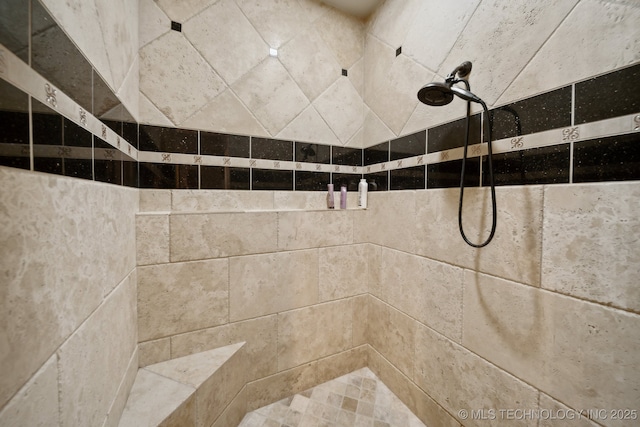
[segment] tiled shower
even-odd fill
[[[178,6],[173,1],[151,0],[65,4],[52,0],[5,1],[2,8],[0,51],[2,271],[0,425],[117,425],[138,367],[245,340],[251,367],[246,384],[231,405],[237,413],[250,411],[367,366],[427,425],[632,425],[640,407],[640,327],[638,186],[640,153],[639,39],[640,8],[634,2],[593,0],[432,2],[387,0],[365,21],[310,0],[265,3],[246,0],[209,0]],[[425,83],[440,80],[462,60],[472,60],[471,89],[491,105],[499,225],[494,242],[479,251],[466,246],[458,233],[457,200],[464,131],[464,102],[438,108],[419,105],[415,93]],[[471,236],[482,239],[489,221],[485,135],[481,112],[473,110],[464,217]],[[327,211],[323,195],[328,182],[349,187],[348,210]],[[356,209],[355,190],[360,177],[369,181],[370,203],[366,210]]]

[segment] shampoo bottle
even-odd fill
[[[361,179],[358,186],[358,206],[362,208],[367,208],[368,196],[368,184],[365,179]]]
[[[340,196],[340,208],[342,209],[346,209],[347,201],[347,189],[346,185],[342,185],[341,187]]]
[[[334,209],[335,205],[334,204],[334,185],[332,184],[328,184],[327,187],[328,189],[326,198],[327,204],[327,208],[330,209]]]

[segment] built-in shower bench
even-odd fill
[[[147,366],[138,370],[136,377],[119,424],[120,427],[167,426],[211,426],[245,384],[246,360],[245,343],[241,342],[223,347]]]

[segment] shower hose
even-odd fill
[[[466,164],[469,142],[470,124],[471,102],[467,100],[467,106],[465,138],[460,183],[460,190],[458,214],[458,222],[460,233],[464,241],[469,245],[475,248],[481,248],[489,244],[493,238],[495,234],[497,222],[497,213],[495,189],[492,158],[492,121],[486,103],[480,99],[479,101],[482,106],[484,111],[485,121],[488,127],[488,157],[489,181],[491,194],[492,212],[492,225],[490,233],[488,237],[484,242],[477,244],[470,241],[465,234],[463,224],[462,218]],[[467,80],[463,79],[458,79],[452,83],[464,82],[467,90],[470,91],[470,86]]]

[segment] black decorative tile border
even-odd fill
[[[40,33],[25,37],[32,50],[32,68],[25,64],[25,47],[0,48],[0,165],[65,175],[142,188],[166,188],[325,191],[327,183],[346,186],[354,192],[361,177],[368,179],[370,191],[458,187],[466,123],[460,119],[362,149],[297,141],[289,141],[137,124],[77,49],[70,53],[75,67],[66,80],[47,68],[55,52],[39,50]],[[492,109],[495,183],[499,185],[519,185],[640,179],[640,92],[628,89],[640,86],[640,63],[622,69]],[[474,114],[470,121],[470,139],[465,184],[469,186],[487,185],[487,129],[483,114]],[[32,0],[33,20],[48,21],[58,37],[66,37],[36,0]],[[0,30],[0,42],[7,40]],[[76,49],[69,40],[68,49]]]

